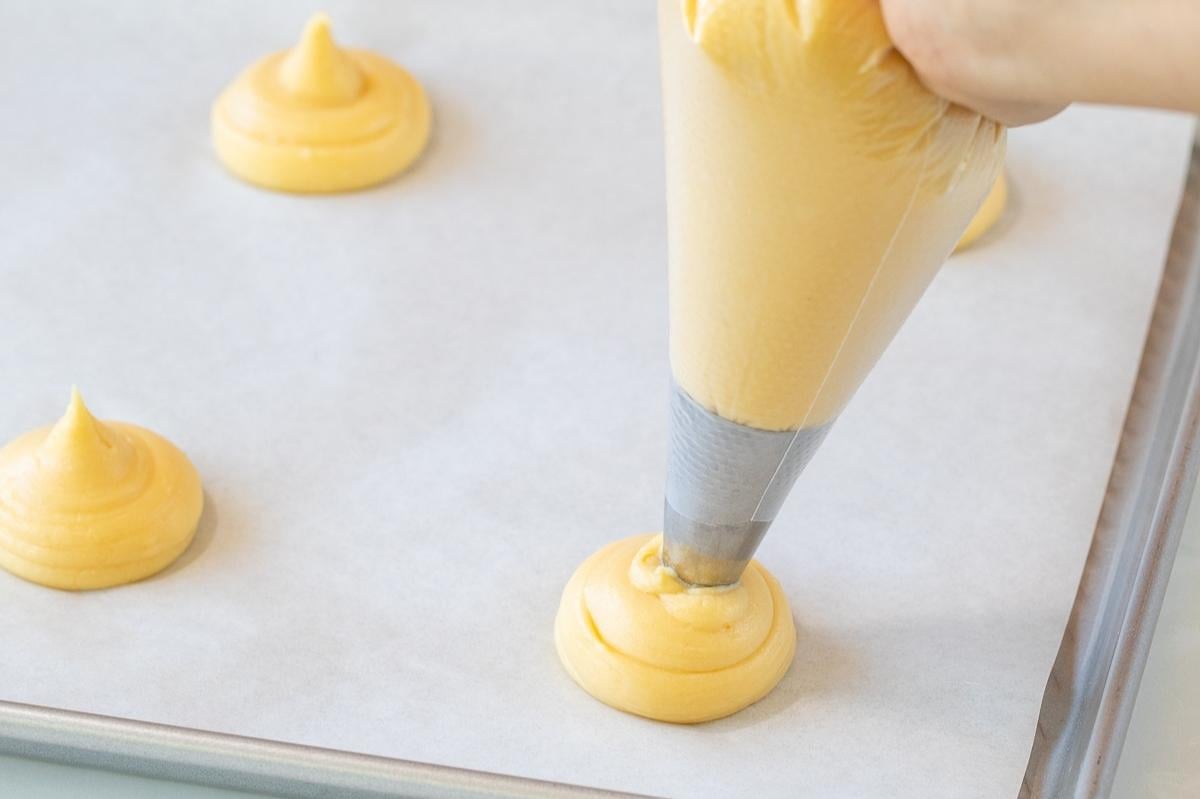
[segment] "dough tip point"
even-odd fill
[[[70,401],[62,417],[54,424],[42,445],[43,456],[55,460],[61,460],[65,463],[87,457],[89,453],[97,452],[107,447],[108,442],[97,421],[86,405],[78,386],[72,386]]]
[[[63,416],[59,424],[67,423],[73,425],[77,425],[83,422],[95,420],[85,402],[81,392],[77,385],[72,385],[69,403]]]
[[[298,43],[287,55],[281,68],[281,79],[287,90],[293,94],[322,103],[341,103],[353,101],[362,91],[362,77],[357,68],[347,59],[334,41],[331,22],[327,14],[321,12],[312,16],[306,24]]]
[[[332,26],[329,15],[322,11],[313,14],[306,23],[299,43],[301,47],[329,47],[333,45]]]

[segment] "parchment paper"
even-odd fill
[[[1106,484],[1179,194],[1192,122],[1179,116],[1082,108],[1011,138],[1014,208],[997,235],[949,265],[815,459],[759,553],[785,586],[801,629],[797,662],[778,690],[758,706],[725,721],[685,729],[625,716],[586,697],[558,666],[550,632],[560,590],[576,565],[606,541],[660,525],[667,394],[664,209],[654,8],[644,2],[327,2],[341,40],[394,55],[426,83],[436,110],[437,140],[413,172],[382,189],[333,198],[289,197],[249,188],[224,174],[208,150],[207,107],[222,86],[254,58],[291,44],[311,7],[288,2],[76,2],[69,7],[2,0],[0,63],[0,438],[54,420],[77,382],[99,415],[138,422],[168,435],[190,454],[205,479],[209,506],[196,544],[170,572],[133,587],[83,594],[53,592],[0,573],[0,698],[548,779],[677,796],[1014,797],[1024,770],[1041,696]]]

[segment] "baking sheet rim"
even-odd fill
[[[1060,649],[1048,680],[1019,799],[1104,797],[1109,795],[1200,466],[1200,128],[1193,143],[1189,169],[1143,354],[1105,497]]]

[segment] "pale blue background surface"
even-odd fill
[[[144,799],[167,797],[174,799],[226,799],[260,797],[264,795],[229,791],[117,774],[97,770],[73,767],[23,759],[0,756],[0,782],[4,796],[43,799]]]

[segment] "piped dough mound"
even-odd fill
[[[203,507],[203,491],[199,475],[184,454],[167,440],[146,429],[128,423],[96,421],[76,390],[65,414],[55,425],[25,433],[0,450],[0,567],[30,581],[51,587],[74,590],[102,588],[136,581],[164,569],[187,548],[195,532]]]
[[[249,182],[275,190],[294,192],[336,192],[360,189],[386,180],[409,166],[425,148],[431,130],[431,109],[423,88],[406,70],[380,55],[366,51],[340,49],[333,40],[328,17],[319,14],[309,21],[299,44],[291,50],[269,55],[247,69],[219,96],[212,110],[212,139],[219,158],[232,173]]]
[[[1008,190],[1006,178],[1002,171],[983,203],[956,246],[955,253],[970,247],[978,240],[992,229],[1006,210],[1008,198]]]
[[[686,585],[661,563],[661,534],[633,536],[610,544],[589,557],[572,576],[564,591],[555,626],[556,646],[564,667],[576,682],[597,699],[621,710],[658,720],[679,723],[701,722],[728,716],[756,702],[770,692],[788,670],[795,652],[796,630],[785,596],[774,578],[756,562],[750,563],[738,584],[710,589]]]

